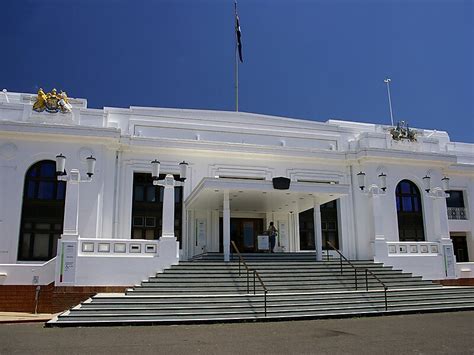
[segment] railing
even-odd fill
[[[388,288],[385,283],[370,270],[367,268],[359,268],[355,266],[336,248],[327,240],[326,244],[339,254],[340,258],[339,257],[340,265],[340,272],[342,276],[343,270],[342,262],[343,258],[354,270],[355,289],[358,290],[358,278],[357,274],[358,270],[364,270],[365,274],[365,287],[367,292],[369,290],[368,283],[368,274],[374,277],[376,281],[377,281],[382,285],[384,290],[385,310],[388,310],[388,305],[387,292]],[[329,252],[327,252],[327,260],[329,260]]]
[[[247,274],[246,273],[247,279],[247,293],[250,293],[250,273],[253,273],[253,290],[254,296],[256,293],[256,279],[258,279],[264,291],[264,312],[265,318],[267,315],[267,296],[268,290],[266,287],[259,274],[256,270],[252,269],[249,268],[244,259],[240,253],[234,241],[230,241],[233,247],[239,258],[239,278],[241,275],[241,264],[245,267]]]
[[[447,207],[448,219],[453,220],[467,220],[468,218],[467,213],[467,209],[464,207]]]

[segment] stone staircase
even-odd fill
[[[260,284],[251,273],[248,278],[243,265],[239,276],[239,259],[224,263],[222,254],[210,253],[195,258],[191,261],[182,262],[128,290],[125,294],[99,294],[48,322],[46,326],[65,326],[143,324],[166,324],[274,320],[361,316],[366,315],[474,309],[474,287],[444,287],[372,261],[350,261],[357,267],[357,271],[346,263],[340,264],[339,260],[333,259],[316,262],[314,254],[302,253],[268,254],[243,254],[249,267],[258,271],[268,290],[266,297]],[[388,287],[386,305],[383,285],[368,273],[366,282],[366,269],[370,270]],[[357,288],[355,278],[357,272]]]

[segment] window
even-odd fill
[[[408,180],[403,180],[396,186],[396,202],[398,222],[399,236],[399,241],[421,241],[425,240],[424,233],[422,209],[420,192],[417,186],[412,182]]]
[[[18,256],[18,260],[25,261],[46,261],[56,256],[57,241],[62,233],[63,229],[64,211],[64,204],[66,189],[66,182],[57,180],[55,172],[55,162],[46,160],[35,163],[27,172],[25,178],[19,241]]]
[[[314,209],[309,209],[309,210],[299,213],[299,223],[300,245],[300,250],[315,250],[314,229]]]
[[[466,207],[464,205],[463,191],[455,190],[451,190],[446,192],[450,195],[448,196],[450,197],[446,198],[447,207],[460,208]]]
[[[335,248],[339,249],[338,218],[337,200],[334,200],[320,206],[321,216],[321,226],[320,226],[322,233],[322,249],[325,250],[329,248],[326,242],[330,242]],[[314,239],[314,209],[310,209],[299,214],[300,232],[300,250],[315,250]]]
[[[455,220],[467,220],[468,218],[467,213],[467,209],[465,208],[464,201],[463,191],[457,190],[446,191],[450,196],[446,199],[447,207],[448,219]]]
[[[143,173],[135,173],[133,183],[133,195],[131,235],[133,239],[150,239],[148,240],[160,239],[162,232],[162,223],[163,201],[164,188],[160,186],[154,186],[151,174]],[[174,233],[181,246],[182,230],[182,203],[183,187],[175,187],[175,228]],[[164,179],[165,174],[160,174],[160,179]],[[175,178],[179,178],[178,174]]]
[[[465,233],[451,233],[450,237],[452,241],[453,245],[454,253],[456,257],[456,261],[459,262],[469,262],[467,237]]]

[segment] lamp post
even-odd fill
[[[151,162],[153,185],[158,186],[164,186],[163,204],[162,225],[162,234],[161,238],[175,238],[174,229],[174,207],[175,203],[174,198],[175,196],[174,191],[174,187],[179,186],[183,186],[187,177],[187,170],[188,164],[184,161],[179,163],[180,173],[180,177],[176,180],[172,174],[167,174],[164,179],[159,180],[160,168],[160,162],[156,159]]]
[[[439,242],[442,249],[441,253],[443,256],[443,264],[445,271],[445,276],[448,278],[456,278],[454,250],[450,235],[447,206],[445,199],[449,197],[450,182],[449,178],[445,176],[441,179],[441,187],[439,186],[431,188],[431,177],[427,173],[423,179],[424,189],[426,193],[432,200],[432,213],[433,218],[432,227],[432,232],[435,241]]]
[[[92,155],[86,159],[87,167],[86,177],[82,178],[78,169],[72,169],[68,175],[65,169],[66,162],[66,158],[63,154],[56,155],[56,173],[58,181],[66,181],[68,184],[65,202],[64,220],[63,235],[78,235],[78,225],[79,203],[79,184],[85,182],[91,182],[95,169],[96,160]]]

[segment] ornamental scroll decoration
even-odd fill
[[[72,111],[72,107],[67,96],[66,92],[62,91],[58,94],[56,89],[52,89],[50,93],[45,93],[41,87],[37,94],[37,98],[33,106],[33,110],[37,112],[41,112],[46,111],[50,113],[55,113],[59,112],[64,113],[69,113]]]
[[[396,127],[390,129],[390,132],[392,136],[392,139],[398,141],[403,140],[407,140],[411,142],[415,142],[417,141],[416,134],[417,136],[417,131],[409,128],[408,123],[404,121],[399,121]]]

